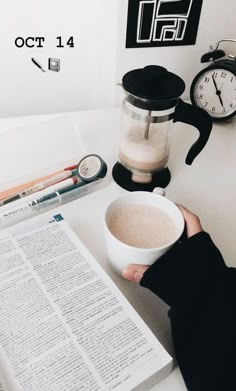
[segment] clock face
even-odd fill
[[[196,77],[193,82],[191,89],[191,98],[194,103],[199,107],[203,109],[208,112],[211,117],[217,119],[226,118],[232,116],[236,110],[236,77],[231,71],[220,68],[207,69],[201,72]]]

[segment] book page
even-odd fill
[[[160,370],[171,364],[171,358],[115,285],[69,227],[60,215],[53,217],[47,225],[16,235],[3,235],[0,239],[0,343],[5,355],[6,371],[10,377],[14,372],[15,390],[33,391],[46,390],[74,391],[83,390],[95,391],[106,390],[129,391]]]

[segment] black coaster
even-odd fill
[[[168,168],[166,168],[158,172],[153,174],[152,178],[152,182],[151,182],[147,184],[137,183],[133,181],[132,181],[131,177],[132,173],[124,167],[121,163],[117,162],[114,166],[112,172],[113,177],[116,183],[123,188],[129,191],[147,191],[152,192],[155,187],[160,187],[164,188],[169,184],[171,177],[171,176],[170,172]]]

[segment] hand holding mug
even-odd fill
[[[178,205],[179,208],[184,218],[186,224],[186,228],[187,238],[189,238],[194,235],[202,231],[203,231],[200,220],[198,216],[194,214],[182,205]],[[141,278],[142,279],[144,272],[150,267],[146,265],[130,264],[128,266],[123,269],[122,276],[126,279],[135,282],[140,282]]]
[[[104,218],[105,237],[108,259],[110,264],[115,271],[120,274],[130,264],[151,265],[174,245],[178,241],[182,234],[184,229],[184,218],[179,208],[171,201],[161,195],[142,191],[137,191],[125,195],[115,200],[107,207]]]

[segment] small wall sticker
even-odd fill
[[[129,0],[127,24],[126,48],[165,46],[192,45],[195,44],[202,5],[202,0]]]
[[[47,72],[45,70],[39,61],[35,58],[31,58],[31,60],[35,66],[36,65],[40,70],[41,68],[42,72]]]
[[[49,58],[48,61],[48,69],[55,72],[59,72],[60,70],[60,59],[56,58]]]

